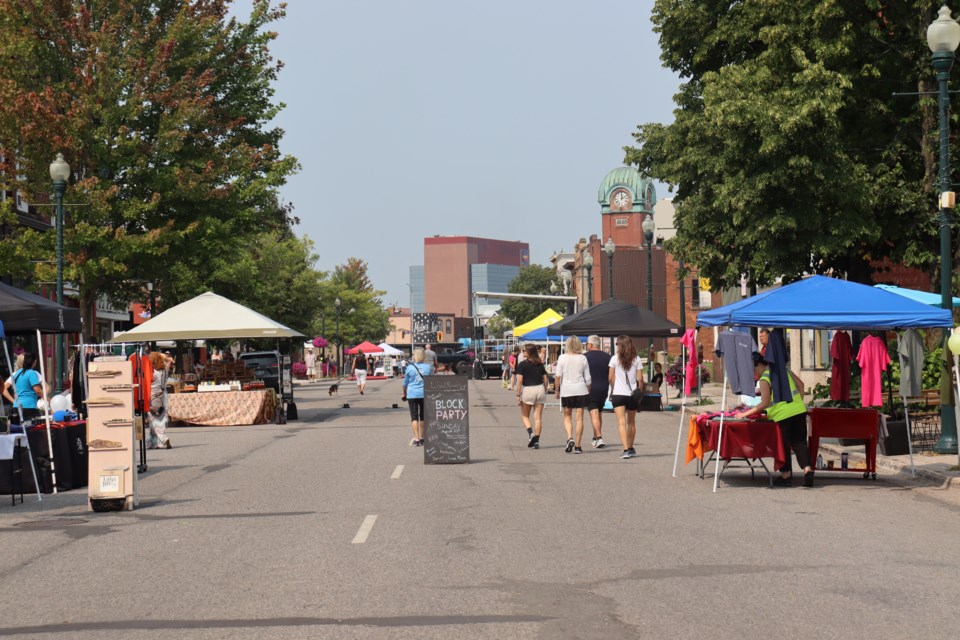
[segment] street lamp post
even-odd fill
[[[613,280],[613,257],[617,246],[613,242],[612,237],[609,237],[604,247],[604,251],[608,257],[609,275],[609,299],[613,299],[614,295]],[[615,338],[611,335],[610,342],[610,352],[612,356],[615,352]]]
[[[942,5],[938,17],[927,29],[927,41],[932,53],[932,62],[937,75],[939,114],[940,241],[941,275],[941,302],[944,309],[952,310],[951,273],[951,228],[950,211],[953,207],[955,196],[952,191],[949,161],[949,124],[948,113],[949,105],[948,82],[955,52],[960,44],[960,25],[952,18],[949,7]],[[933,449],[939,453],[957,453],[957,428],[953,404],[950,360],[946,357],[947,343],[951,331],[945,328],[943,335],[944,356],[941,373],[941,437]]]
[[[49,170],[57,200],[56,212],[57,226],[56,249],[56,301],[58,305],[63,305],[63,270],[64,266],[63,243],[63,230],[64,222],[63,199],[70,174],[70,165],[65,161],[62,153],[58,153],[55,160],[50,164]],[[63,377],[65,353],[65,335],[59,334],[56,340],[56,350],[55,393],[60,394],[63,389]]]
[[[583,265],[587,273],[587,306],[588,308],[592,306],[592,270],[594,261],[591,253],[587,252],[583,258]]]
[[[613,299],[614,295],[613,280],[613,259],[616,247],[611,237],[608,240],[604,246],[604,251],[608,257],[609,273],[609,299]]]
[[[325,322],[325,310],[321,303],[321,334],[326,341]],[[321,361],[325,363],[325,349],[326,345],[324,345],[321,350]],[[324,364],[324,368],[327,366]]]
[[[655,228],[655,223],[652,212],[644,220],[641,225],[642,230],[644,234],[647,246],[647,294],[648,310],[653,312],[653,302],[652,297],[653,289],[652,266],[652,245]],[[653,353],[653,338],[650,336],[648,353]],[[652,358],[649,367],[650,370],[649,377],[652,378],[653,365]]]
[[[342,377],[341,360],[341,347],[340,324],[341,307],[342,305],[340,298],[338,296],[335,300],[336,316],[336,328],[337,350],[337,375]]]

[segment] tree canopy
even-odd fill
[[[682,76],[672,124],[643,123],[633,135],[638,146],[625,148],[627,162],[675,188],[676,234],[667,247],[720,286],[731,286],[744,274],[761,286],[782,275],[790,280],[805,271],[838,270],[865,281],[870,260],[886,257],[928,269],[936,265],[938,224],[933,179],[935,172],[935,98],[891,95],[936,89],[923,33],[935,16],[935,4],[916,1],[857,0],[774,2],[731,2],[716,0],[656,0],[653,15],[665,65]]]
[[[551,284],[555,284],[560,292],[564,292],[563,283],[554,267],[535,265],[522,266],[517,276],[510,283],[508,287],[508,293],[553,295],[550,290]],[[553,309],[562,315],[566,313],[566,303],[551,304],[546,300],[506,299],[502,304],[498,315],[507,317],[516,325],[528,322],[549,308]]]
[[[282,130],[269,124],[282,105],[274,103],[271,84],[282,65],[271,57],[268,46],[275,36],[267,27],[284,16],[284,5],[272,6],[270,0],[255,0],[248,21],[227,17],[231,0],[117,0],[110,2],[29,2],[0,0],[0,159],[3,187],[38,203],[46,200],[51,187],[46,168],[57,152],[62,152],[73,170],[66,196],[65,279],[79,288],[84,313],[99,293],[124,303],[140,294],[149,280],[168,307],[228,279],[259,237],[278,239],[291,227],[290,206],[280,203],[277,190],[297,167],[296,160],[279,152]],[[17,226],[0,241],[0,266],[6,273],[52,282],[55,234]]]
[[[325,326],[327,339],[334,343],[336,331],[336,299],[340,299],[340,333],[344,347],[350,347],[368,339],[375,344],[384,340],[391,328],[390,313],[383,305],[381,297],[386,291],[375,290],[369,280],[367,263],[357,258],[349,258],[346,264],[336,266],[333,272],[321,282],[320,308],[323,313],[322,321]],[[321,333],[321,317],[313,317],[315,333]]]

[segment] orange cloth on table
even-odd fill
[[[687,464],[695,458],[703,460],[704,450],[697,423],[696,417],[689,418],[689,429],[685,464]]]
[[[132,364],[133,375],[132,379],[133,385],[139,385],[134,388],[134,403],[135,411],[143,413],[149,410],[151,398],[151,391],[154,369],[149,357],[145,355],[138,356],[135,352],[128,359]],[[143,381],[141,384],[141,378],[140,371],[142,371],[142,377]],[[139,357],[139,364],[138,368],[137,358]]]

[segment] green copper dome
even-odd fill
[[[611,194],[618,189],[625,189],[629,192],[633,205],[631,212],[652,213],[656,198],[655,189],[653,183],[650,179],[643,176],[633,167],[623,166],[610,171],[601,182],[598,192],[598,201],[604,214],[610,212],[610,204]]]

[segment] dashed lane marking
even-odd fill
[[[377,515],[367,515],[361,525],[357,533],[353,539],[351,544],[361,544],[365,543],[377,519]]]
[[[404,465],[397,465],[397,466],[390,477],[392,479],[399,479],[404,469]]]

